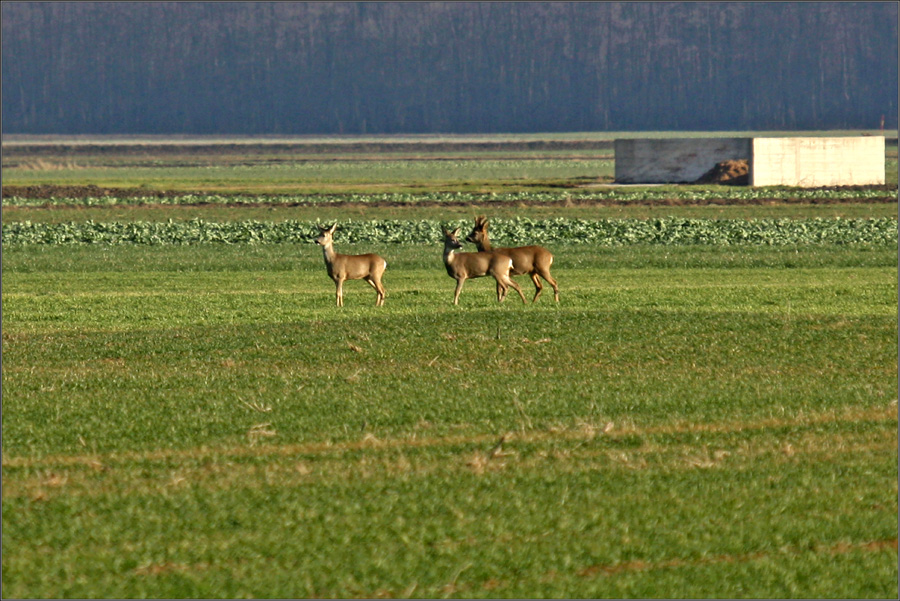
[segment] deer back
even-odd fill
[[[330,270],[335,275],[343,276],[346,279],[362,279],[369,275],[383,272],[386,266],[386,262],[378,254],[348,255],[335,253]]]
[[[512,248],[495,248],[492,252],[505,254],[511,258],[513,262],[512,275],[519,275],[529,273],[541,268],[549,268],[553,260],[553,256],[547,249],[540,246],[531,245],[533,246],[516,247]]]
[[[510,265],[510,259],[490,252],[472,252],[460,253],[456,252],[451,254],[449,259],[446,263],[447,272],[452,277],[478,278],[491,274],[498,270],[504,273],[508,272]]]
[[[553,256],[548,250],[540,246],[532,245],[528,246],[493,248],[490,241],[488,231],[488,222],[483,216],[476,218],[475,225],[466,240],[475,244],[479,251],[499,253],[509,256],[513,262],[513,266],[510,275],[518,275],[531,273],[537,269],[549,269]]]

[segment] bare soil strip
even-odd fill
[[[598,189],[596,184],[565,183],[554,186],[548,186],[567,190],[567,198],[554,201],[534,200],[515,200],[517,206],[697,206],[717,204],[742,205],[799,204],[871,204],[898,203],[897,188],[890,186],[878,186],[827,188],[848,191],[862,189],[884,191],[883,196],[865,199],[853,198],[790,199],[758,198],[739,199],[733,198],[677,199],[633,199],[627,200],[578,198],[578,189]],[[70,198],[75,199],[109,197],[128,199],[138,198],[153,199],[177,198],[189,195],[202,196],[210,192],[178,190],[153,190],[133,188],[103,188],[92,185],[82,186],[37,185],[33,186],[3,186],[1,197],[35,199]],[[424,201],[408,202],[376,201],[366,202],[364,206],[377,208],[384,207],[409,206],[429,207],[438,206],[472,206],[470,201]],[[323,196],[333,208],[351,205],[358,206],[358,202],[341,200],[341,194]],[[274,201],[270,203],[254,203],[255,206],[303,206],[314,203]],[[138,206],[145,208],[171,208],[171,204],[155,204],[151,201],[135,205],[124,205],[118,208],[126,209]],[[247,207],[246,203],[215,203],[215,207]],[[484,199],[475,204],[503,203],[503,200],[491,200],[490,195],[485,194]],[[239,198],[247,195],[231,192],[216,193],[217,196]],[[296,196],[290,193],[268,193],[264,195],[274,198]],[[47,204],[44,208],[48,209],[73,207]],[[210,204],[200,202],[189,205],[195,207],[214,206]],[[603,187],[613,188],[616,184],[604,184]]]
[[[721,555],[691,559],[683,559],[679,558],[657,562],[648,562],[637,560],[611,565],[595,565],[580,569],[575,573],[586,578],[630,572],[639,572],[663,569],[727,563],[745,563],[775,555],[784,556],[792,556],[810,552],[819,554],[840,555],[855,551],[874,552],[898,550],[898,538],[892,539],[854,543],[843,542],[830,545],[817,545],[811,548],[805,547],[796,547],[783,549],[776,553],[766,552],[758,552],[735,555]]]

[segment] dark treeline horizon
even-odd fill
[[[456,2],[405,3],[183,2],[3,2],[2,7],[2,132],[44,134],[308,134],[507,133],[682,130],[687,131],[873,129],[898,127],[898,4],[894,2],[826,3]]]

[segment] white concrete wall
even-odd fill
[[[885,170],[884,166],[885,140],[883,136],[860,136],[854,137],[707,138],[657,139],[615,139],[615,182],[624,184],[647,183],[692,183],[721,161],[747,159],[750,164],[750,186],[783,186],[812,187],[848,185],[881,185],[885,183]]]
[[[751,138],[674,138],[672,139],[616,139],[614,143],[615,153],[615,182],[620,183],[692,183],[711,169],[719,162],[727,160],[751,160]]]
[[[754,138],[752,142],[752,153],[750,167],[750,184],[754,186],[766,186],[781,185],[803,187],[812,187],[850,185],[877,185],[885,183],[885,140],[883,136],[848,137]]]

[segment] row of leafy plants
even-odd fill
[[[560,201],[613,202],[620,203],[656,201],[675,201],[686,202],[778,200],[804,202],[836,200],[880,201],[896,201],[898,191],[873,188],[815,188],[811,189],[731,187],[720,186],[713,188],[670,187],[633,189],[627,188],[583,189],[569,188],[553,191],[527,191],[496,193],[450,192],[395,193],[362,193],[331,195],[314,194],[302,195],[239,195],[189,194],[166,196],[119,196],[109,195],[72,198],[66,197],[34,198],[19,196],[3,197],[2,204],[6,207],[72,206],[175,205],[273,205],[318,205],[338,202],[414,204],[421,203],[483,203],[488,202],[531,203]]]
[[[563,218],[538,220],[525,218],[491,220],[491,234],[496,243],[516,245],[530,243],[563,243],[611,246],[635,244],[682,245],[772,245],[827,244],[889,245],[898,243],[897,219],[893,218],[851,219],[833,218],[733,220],[691,219],[670,217],[651,219],[610,219],[590,220]],[[210,243],[244,244],[311,243],[318,231],[319,222],[297,220],[274,222],[250,220],[242,221],[216,222],[195,219],[188,221],[142,222],[96,222],[92,221],[57,223],[12,222],[2,224],[2,245],[106,244],[183,245]],[[338,244],[367,243],[428,244],[442,242],[441,227],[460,227],[464,235],[472,225],[467,222],[444,223],[434,220],[370,220],[340,222],[336,238]]]

